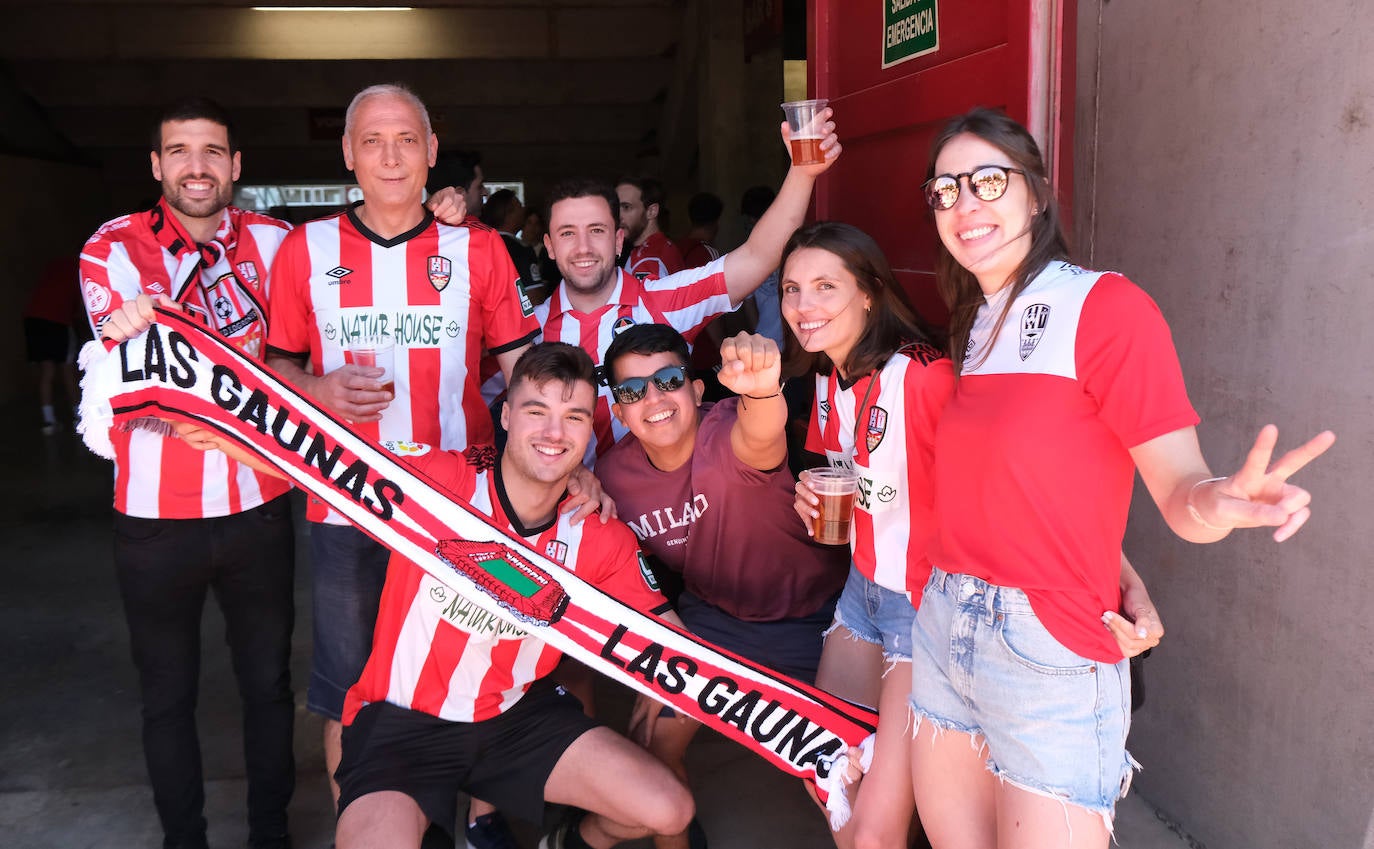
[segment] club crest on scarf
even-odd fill
[[[260,284],[258,271],[255,262],[247,259],[246,261],[238,262],[235,267],[240,279],[251,286],[255,289],[260,288]]]
[[[1024,361],[1029,357],[1036,347],[1044,334],[1050,313],[1050,307],[1045,304],[1032,304],[1023,311],[1020,326],[1020,335],[1019,356]]]
[[[873,452],[883,440],[888,419],[888,412],[880,407],[874,406],[870,408],[866,428],[865,439],[868,452]]]
[[[435,290],[442,292],[447,286],[451,280],[452,266],[451,262],[448,258],[436,255],[428,256],[428,277]]]

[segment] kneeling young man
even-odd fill
[[[682,831],[694,812],[690,793],[673,773],[628,740],[584,715],[579,702],[548,680],[562,653],[514,626],[489,616],[408,560],[391,555],[370,659],[345,701],[342,762],[336,775],[341,790],[338,847],[418,847],[429,822],[452,832],[458,790],[494,803],[499,809],[539,822],[545,800],[590,811],[589,815],[547,837],[540,847],[609,847],[623,840]],[[563,566],[630,605],[677,621],[662,596],[648,585],[633,534],[621,522],[572,524],[559,510],[570,474],[579,467],[590,439],[596,393],[593,362],[579,347],[544,342],[524,354],[515,367],[501,419],[509,438],[501,455],[484,446],[459,453],[407,446],[411,464],[544,552],[562,552]]]
[[[683,832],[695,811],[689,790],[667,767],[625,738],[585,716],[578,701],[547,680],[562,654],[522,629],[491,616],[410,561],[393,553],[389,562],[371,653],[361,677],[345,698],[342,761],[335,776],[341,788],[336,843],[341,849],[418,847],[431,822],[454,837],[457,794],[462,791],[537,823],[545,801],[572,806],[589,814],[565,824],[541,842],[541,849],[606,849],[626,839]],[[503,453],[482,445],[458,453],[413,443],[391,444],[403,460],[590,583],[630,605],[682,626],[664,598],[650,583],[633,533],[620,521],[577,523],[559,509],[593,435],[595,367],[583,349],[557,342],[534,345],[515,364],[501,420],[509,435]],[[115,311],[103,334],[116,342],[141,333],[155,320],[152,299],[145,295]],[[190,447],[219,450],[268,474],[282,475],[234,442],[191,424],[173,423]]]

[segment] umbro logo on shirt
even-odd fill
[[[340,265],[326,272],[326,275],[336,279],[329,285],[336,285],[347,282],[346,277],[353,272],[353,270]]]

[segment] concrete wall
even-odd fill
[[[60,255],[78,253],[85,240],[102,222],[100,215],[105,205],[99,170],[93,168],[0,154],[0,196],[9,200],[0,209],[0,271],[0,302],[10,305],[2,309],[4,320],[0,343],[0,404],[33,392],[33,380],[26,367],[21,314],[31,290],[47,263]],[[39,422],[35,399],[33,422],[35,430]]]
[[[1260,531],[1240,532],[1213,547],[1190,546],[1169,534],[1143,489],[1139,487],[1126,544],[1163,610],[1168,635],[1147,666],[1149,701],[1137,717],[1131,748],[1145,767],[1136,789],[1207,847],[1374,847],[1374,658],[1367,641],[1374,576],[1369,557],[1374,450],[1374,335],[1368,327],[1374,308],[1374,38],[1366,0],[1298,4],[1285,0],[1252,0],[1242,3],[1080,0],[1076,167],[1078,244],[1082,258],[1096,267],[1123,270],[1154,296],[1171,322],[1194,403],[1202,416],[1202,449],[1220,475],[1236,470],[1259,425],[1277,422],[1284,447],[1327,426],[1337,430],[1341,441],[1298,481],[1314,493],[1314,517],[1297,537],[1279,546]]]

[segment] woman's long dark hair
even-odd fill
[[[856,279],[859,289],[870,297],[871,303],[861,335],[840,367],[842,375],[851,381],[882,367],[900,347],[915,341],[939,345],[937,334],[912,306],[898,283],[884,254],[872,238],[857,228],[841,222],[817,222],[798,229],[789,240],[782,253],[779,286],[781,300],[788,260],[795,251],[805,248],[817,248],[836,256]],[[784,347],[783,373],[785,377],[799,376],[813,370],[828,374],[834,364],[824,352],[806,352],[789,326]]]
[[[1031,244],[1027,256],[1012,274],[1011,290],[996,324],[995,339],[1015,299],[1050,261],[1068,259],[1069,249],[1056,199],[1050,187],[1045,166],[1038,145],[1027,130],[1000,110],[978,107],[950,121],[933,143],[926,179],[934,178],[936,161],[943,148],[958,135],[971,134],[1001,150],[1016,167],[1023,170],[1033,204],[1039,213],[1031,216],[1030,231]],[[956,375],[962,373],[970,334],[978,310],[986,301],[975,275],[957,262],[942,242],[937,242],[936,277],[937,288],[950,310],[949,342]],[[990,343],[979,355],[984,357],[992,349]]]

